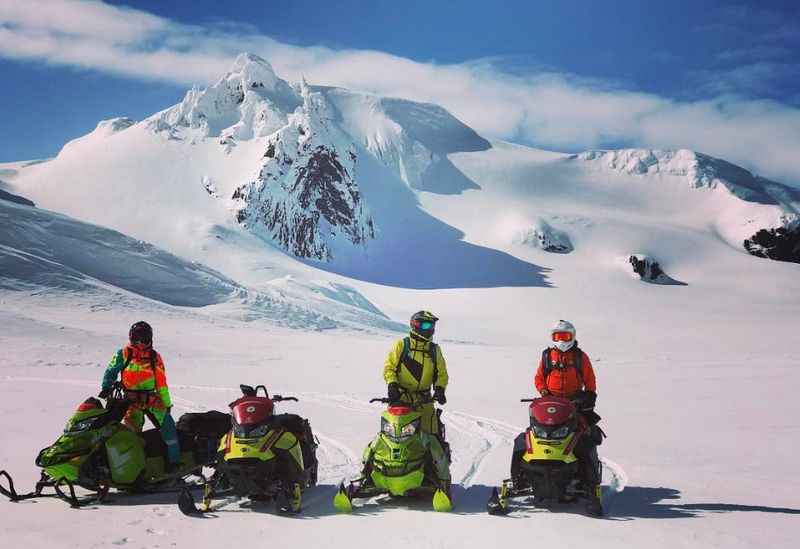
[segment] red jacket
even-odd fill
[[[576,348],[573,348],[563,353],[555,348],[549,349],[550,359],[554,366],[550,371],[546,380],[544,373],[544,364],[541,358],[534,380],[535,387],[541,393],[546,389],[553,395],[568,398],[572,397],[578,390],[585,389],[596,393],[596,378],[588,355],[582,351],[581,366],[583,382],[583,387],[581,386],[576,367]],[[560,362],[564,364],[565,368],[554,367]]]

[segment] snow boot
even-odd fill
[[[601,517],[605,514],[602,505],[601,486],[597,483],[589,490],[589,499],[586,505],[586,512],[593,517]]]

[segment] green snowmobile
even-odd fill
[[[429,397],[424,401],[413,404],[391,401],[386,398],[372,398],[369,403],[380,402],[389,405],[381,416],[381,431],[365,450],[362,458],[363,466],[361,476],[347,484],[341,484],[334,498],[334,506],[337,511],[345,513],[353,511],[353,499],[358,498],[367,498],[383,494],[394,496],[413,496],[421,494],[433,494],[432,504],[435,510],[445,512],[452,510],[449,468],[449,447],[443,440],[443,427],[440,423],[441,438],[424,432],[420,429],[421,418],[420,407],[431,401]],[[430,447],[435,444],[442,448],[440,461],[434,459]]]
[[[108,494],[110,487],[126,492],[143,493],[177,489],[184,485],[184,477],[194,474],[202,477],[202,467],[215,463],[219,441],[229,428],[231,418],[226,414],[212,411],[200,414],[184,414],[177,424],[179,440],[182,452],[180,465],[172,471],[167,468],[166,447],[157,428],[137,434],[121,423],[128,409],[139,396],[137,391],[126,391],[116,382],[105,406],[97,398],[91,397],[84,401],[68,421],[63,433],[54,444],[40,451],[34,463],[43,469],[34,491],[26,494],[17,493],[11,476],[5,471],[0,471],[0,479],[5,479],[7,486],[0,485],[0,492],[14,502],[41,497],[59,497],[75,507],[102,501]],[[76,493],[75,486],[95,493],[91,496],[79,498]],[[52,488],[53,493],[45,493],[46,488]]]

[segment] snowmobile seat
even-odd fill
[[[212,410],[207,412],[197,413],[185,413],[179,419],[176,425],[177,431],[181,434],[192,436],[212,438],[219,439],[227,433],[231,427],[231,418],[230,414],[220,412]]]
[[[303,437],[306,429],[307,421],[300,416],[295,414],[286,413],[274,415],[271,420],[275,426],[280,427],[295,434],[299,438]]]

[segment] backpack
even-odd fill
[[[580,387],[584,386],[582,371],[582,359],[583,353],[576,343],[574,347],[576,359],[574,365],[564,365],[562,369],[571,368],[575,368]],[[544,377],[546,381],[551,371],[556,367],[553,363],[550,356],[550,346],[542,351],[542,361]]]
[[[152,371],[154,376],[156,371],[156,362],[157,352],[151,346],[150,359],[150,367]],[[127,357],[125,360],[123,367],[120,371],[120,380],[122,377],[122,375],[129,365],[132,360],[133,353],[129,352]]]
[[[434,385],[438,379],[438,369],[437,365],[438,345],[431,341],[427,351],[431,359],[433,367],[432,385]],[[406,336],[403,340],[403,349],[398,363],[396,367],[396,371],[399,375],[400,367],[408,359],[410,351],[410,338]]]

